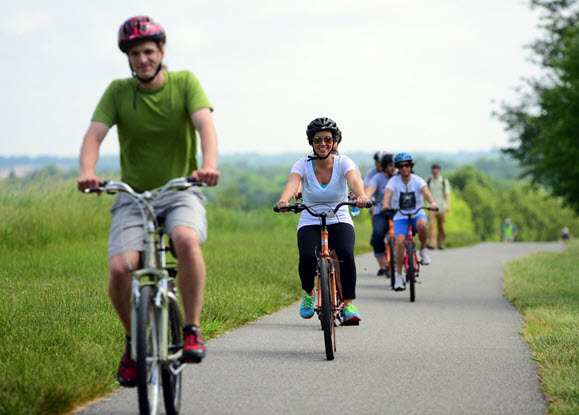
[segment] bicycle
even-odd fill
[[[335,334],[336,320],[342,325],[341,311],[344,307],[341,286],[336,277],[336,270],[334,264],[334,259],[329,250],[328,237],[328,231],[326,223],[326,219],[334,216],[342,206],[356,206],[356,202],[341,202],[333,209],[319,213],[312,209],[320,204],[308,206],[301,203],[297,203],[281,209],[276,207],[273,208],[275,212],[292,211],[297,214],[305,210],[312,215],[321,219],[321,245],[316,269],[318,294],[317,305],[314,309],[321,321],[321,325],[324,333],[324,341],[327,360],[333,360],[335,356],[336,346],[336,336]],[[366,208],[372,207],[372,203],[368,201]]]
[[[415,302],[415,286],[416,280],[419,276],[420,266],[417,256],[415,243],[413,239],[414,228],[412,224],[412,217],[417,214],[419,211],[424,209],[438,211],[438,207],[434,208],[422,206],[418,208],[416,211],[411,213],[405,212],[400,209],[385,209],[384,211],[393,217],[395,212],[399,212],[408,217],[408,236],[405,242],[405,252],[403,265],[405,270],[406,278],[406,282],[409,286],[410,296],[410,302]]]
[[[395,241],[396,239],[394,231],[393,220],[393,215],[387,213],[388,219],[389,229],[388,234],[386,238],[386,248],[385,253],[387,264],[386,277],[390,279],[391,288],[394,289],[396,274],[395,249]]]
[[[162,383],[165,408],[167,415],[176,415],[180,412],[181,392],[181,373],[187,364],[181,360],[183,345],[182,331],[184,324],[184,318],[179,305],[175,282],[177,275],[176,263],[166,263],[166,252],[172,249],[165,241],[165,232],[163,226],[158,221],[152,205],[154,200],[171,191],[184,190],[193,186],[205,186],[205,183],[196,182],[190,177],[171,179],[163,187],[137,194],[127,183],[110,181],[100,183],[98,188],[85,189],[85,193],[102,192],[109,194],[125,193],[131,197],[139,206],[143,219],[145,248],[141,254],[141,268],[132,272],[131,318],[131,357],[137,364],[137,383],[139,410],[141,415],[155,415],[159,412],[160,388]]]

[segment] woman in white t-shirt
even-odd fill
[[[288,183],[276,205],[279,208],[287,207],[299,188],[300,184],[304,203],[309,206],[319,204],[322,209],[335,208],[339,202],[347,201],[348,187],[355,194],[358,207],[365,207],[369,199],[365,196],[363,183],[355,163],[346,156],[331,153],[342,139],[341,132],[334,121],[328,118],[315,118],[308,126],[306,132],[309,143],[312,147],[314,155],[302,158],[293,165]],[[361,319],[356,307],[351,303],[355,299],[356,273],[354,254],[355,231],[347,206],[343,206],[337,213],[335,218],[327,218],[328,236],[330,249],[334,249],[340,262],[340,275],[345,306],[343,310],[343,319],[346,324],[357,324]],[[314,288],[315,272],[317,261],[316,254],[319,250],[321,226],[319,219],[303,211],[298,226],[299,273],[304,292],[300,312],[301,317],[307,319],[314,315]]]

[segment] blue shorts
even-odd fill
[[[408,236],[408,218],[393,220],[395,236],[402,234]],[[416,223],[419,218],[425,219],[428,225],[428,220],[426,216],[423,212],[419,212],[416,216],[412,218],[413,233],[416,233]]]

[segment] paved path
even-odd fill
[[[503,262],[540,250],[562,251],[565,245],[550,243],[518,243],[509,245],[486,243],[475,247],[432,252],[433,264],[422,269],[416,302],[410,304],[408,292],[392,292],[384,278],[375,276],[377,266],[372,255],[357,257],[359,275],[357,305],[364,320],[359,327],[339,327],[337,333],[337,353],[334,361],[326,361],[322,333],[317,318],[305,321],[298,317],[298,304],[208,342],[208,356],[202,364],[187,367],[182,414],[326,414],[330,413],[381,414],[543,414],[546,404],[538,386],[536,364],[529,359],[530,350],[519,334],[522,327],[521,315],[503,298],[502,281]],[[124,388],[83,411],[82,415],[105,414],[138,414],[136,390]]]

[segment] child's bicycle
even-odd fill
[[[397,211],[408,217],[408,236],[405,243],[405,250],[404,261],[403,263],[406,275],[406,282],[409,286],[410,296],[410,301],[415,303],[415,290],[416,278],[418,278],[420,269],[420,263],[417,257],[415,242],[413,240],[414,229],[412,223],[412,217],[418,213],[422,209],[438,211],[438,207],[433,209],[430,207],[419,207],[416,211],[411,213],[405,212],[399,209],[384,209],[392,218]]]
[[[342,325],[341,311],[344,306],[340,283],[336,276],[334,261],[329,249],[326,219],[334,216],[342,206],[346,205],[351,206],[355,206],[357,202],[341,202],[335,208],[328,211],[316,212],[313,208],[321,205],[315,205],[307,206],[301,203],[297,203],[281,209],[276,207],[273,208],[275,212],[293,211],[296,214],[306,210],[312,215],[321,219],[321,247],[316,268],[318,296],[317,307],[315,307],[315,311],[320,318],[323,331],[326,355],[328,360],[333,360],[336,351],[335,322],[337,319]],[[368,208],[372,206],[371,201],[364,207]]]
[[[180,412],[181,392],[181,373],[186,365],[181,359],[183,344],[182,332],[184,321],[177,297],[177,292],[174,284],[177,273],[176,263],[167,264],[165,256],[167,249],[164,230],[159,224],[152,205],[154,200],[171,191],[184,190],[192,186],[205,186],[205,183],[194,182],[190,176],[171,180],[162,187],[142,193],[136,193],[127,183],[110,181],[101,183],[99,187],[85,190],[86,193],[105,192],[109,194],[126,193],[139,205],[143,219],[145,248],[141,255],[141,269],[132,271],[131,322],[131,358],[136,362],[139,409],[140,414],[155,415],[159,412],[160,396],[160,388],[162,384],[166,414],[176,415]]]

